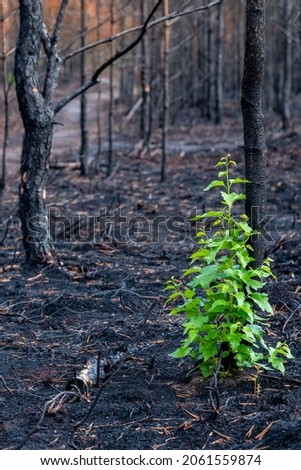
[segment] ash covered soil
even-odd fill
[[[0,445],[2,449],[163,449],[301,449],[301,239],[300,232],[301,132],[280,133],[267,139],[268,172],[268,234],[267,253],[274,260],[272,267],[277,279],[268,282],[266,288],[275,312],[267,332],[267,339],[272,345],[278,340],[288,341],[295,358],[287,363],[285,376],[270,370],[260,374],[255,387],[255,370],[246,370],[234,377],[218,378],[219,410],[215,410],[209,396],[209,381],[202,379],[189,360],[174,360],[168,355],[180,345],[182,317],[170,317],[164,305],[164,283],[171,276],[180,276],[196,246],[193,236],[195,228],[187,219],[195,212],[216,208],[219,193],[203,193],[203,189],[216,175],[215,165],[223,153],[230,151],[237,164],[236,175],[243,176],[243,151],[239,129],[235,135],[230,118],[219,128],[204,124],[173,129],[174,146],[170,155],[168,180],[160,184],[160,152],[155,144],[144,154],[137,149],[116,152],[113,175],[107,179],[103,174],[84,177],[68,167],[50,170],[48,201],[58,256],[58,264],[33,270],[25,266],[18,220],[15,214],[2,229],[0,289],[1,352]],[[96,387],[76,401],[62,401],[68,381],[92,358],[104,359],[125,351],[129,344],[131,353]],[[17,211],[17,189],[14,178],[10,176],[10,186],[4,194],[4,220]],[[201,147],[187,153],[184,148],[188,136]],[[75,162],[74,151],[60,155],[60,161]],[[135,234],[140,223],[143,228],[143,238]],[[128,227],[128,240],[124,235],[123,228]]]

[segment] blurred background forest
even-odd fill
[[[164,125],[164,110],[168,109],[168,124],[189,125],[189,119],[205,119],[219,125],[226,116],[239,116],[244,53],[244,36],[245,0],[225,0],[210,9],[172,18],[168,23],[163,22],[151,27],[141,43],[101,75],[101,85],[76,100],[80,111],[77,119],[72,110],[62,123],[68,130],[68,120],[72,121],[74,140],[82,159],[81,169],[83,173],[87,172],[86,163],[83,159],[87,158],[89,143],[97,144],[95,169],[99,169],[100,156],[104,147],[109,153],[108,175],[112,168],[112,154],[115,146],[125,145],[124,138],[133,138],[134,143],[143,142],[145,147],[149,145],[153,133]],[[118,50],[123,49],[137,34],[136,28],[143,23],[152,5],[143,0],[71,0],[68,5],[63,28],[59,54],[65,60],[57,93],[60,98],[73,85],[89,78],[97,67]],[[301,53],[301,0],[266,0],[266,51],[263,105],[265,115],[274,115],[280,118],[265,129],[268,134],[294,128],[294,115],[300,113],[301,77],[300,69]],[[15,147],[10,153],[9,144],[16,130],[17,140],[21,144],[21,127],[14,90],[14,53],[18,28],[18,2],[14,0],[1,1],[1,109],[7,103],[7,118],[1,113],[1,130],[2,160],[6,160],[6,153],[15,159]],[[165,3],[165,11],[158,11],[155,18],[175,12],[180,14],[209,4],[206,0],[173,0]],[[60,4],[58,0],[43,1],[44,16],[47,20],[47,27],[52,31]],[[86,116],[93,113],[96,126],[89,131]],[[81,54],[79,48],[98,41],[103,42]],[[5,161],[2,167],[2,187],[5,180]],[[89,97],[97,106],[89,107]],[[134,29],[126,34],[119,33]],[[117,36],[113,42],[108,39]],[[3,130],[6,126],[7,135]]]

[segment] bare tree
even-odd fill
[[[114,121],[114,67],[112,62],[109,68],[109,114],[108,119],[109,123],[108,132],[108,136],[109,146],[108,151],[107,172],[107,177],[111,174],[113,162],[113,143]],[[112,37],[114,33],[114,24],[115,20],[114,15],[114,1],[110,0],[110,24],[111,29],[110,33]],[[110,52],[112,56],[114,52],[114,45],[111,41],[111,48]]]
[[[4,123],[3,134],[2,155],[2,159],[0,183],[0,192],[2,193],[6,184],[6,160],[9,137],[9,116],[10,112],[9,107],[9,93],[14,80],[13,75],[9,71],[8,60],[14,51],[14,48],[8,51],[6,25],[14,11],[12,10],[8,12],[2,0],[0,3],[0,27],[1,61],[2,90],[3,94],[3,105]]]
[[[266,206],[266,163],[264,129],[264,120],[261,101],[263,81],[265,45],[265,0],[247,0],[246,9],[246,33],[244,67],[242,85],[241,103],[243,119],[244,138],[246,177],[250,182],[246,187],[246,213],[249,218],[252,228],[260,233],[251,239],[252,249],[252,255],[255,260],[253,265],[257,266],[261,264],[265,255],[265,240],[262,231],[264,222]]]
[[[81,135],[80,159],[81,175],[85,177],[88,173],[88,152],[89,148],[88,139],[87,109],[87,96],[84,92],[80,97],[80,113]],[[84,48],[86,44],[86,0],[81,0],[80,9],[81,35],[81,47]],[[85,52],[83,52],[80,57],[80,63],[81,85],[84,85],[87,79],[86,74],[86,67]]]
[[[293,17],[292,19],[293,7],[293,0],[284,0],[283,5],[283,14],[284,24],[282,29],[284,36],[284,59],[283,82],[282,86],[281,107],[281,113],[283,128],[284,130],[288,130],[291,125],[291,115],[290,104],[292,88],[293,57],[293,53],[292,46],[293,40],[292,36],[293,34],[292,27]]]
[[[162,152],[161,175],[161,181],[166,180],[168,152],[167,145],[169,122],[169,105],[170,101],[169,88],[169,58],[170,36],[170,30],[168,21],[164,22],[163,45],[163,106],[162,139]],[[169,0],[163,0],[163,15],[167,16],[169,12]]]
[[[136,46],[141,40],[146,31],[149,21],[162,2],[159,0],[154,6],[135,40],[104,62],[85,83],[55,104],[53,100],[63,62],[57,52],[64,15],[69,0],[62,0],[52,34],[50,35],[43,21],[41,0],[19,0],[20,10],[20,20],[19,35],[15,58],[15,69],[16,89],[20,112],[25,130],[22,152],[21,175],[19,194],[19,214],[22,228],[23,240],[27,261],[32,264],[52,262],[56,259],[56,254],[51,240],[46,203],[46,189],[53,132],[53,127],[55,123],[55,114],[71,101],[98,83],[98,76],[114,62]],[[46,74],[42,85],[40,71],[40,59],[41,41],[45,50],[47,62]]]
[[[151,132],[151,121],[150,117],[151,107],[151,84],[150,77],[151,73],[150,48],[151,45],[149,39],[149,35],[145,33],[145,35],[141,42],[141,82],[142,96],[141,115],[140,126],[141,138],[143,139],[144,147],[148,148],[150,140]],[[143,23],[147,14],[146,3],[144,0],[140,0],[140,14],[141,22]]]
[[[215,69],[215,78],[214,82],[215,90],[214,122],[218,124],[222,121],[222,117],[223,111],[222,112],[223,100],[223,46],[224,24],[224,5],[223,0],[217,7],[217,23],[216,46]]]

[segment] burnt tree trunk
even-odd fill
[[[81,136],[80,157],[81,175],[85,177],[88,173],[88,149],[89,145],[88,140],[88,133],[87,110],[87,97],[84,92],[80,97],[80,120]],[[85,0],[81,0],[81,47],[84,48],[86,44],[86,40],[85,36],[86,32],[86,25]],[[86,74],[86,67],[85,52],[82,52],[80,59],[80,63],[81,85],[84,85],[87,79]]]
[[[223,108],[222,110],[223,104],[223,47],[224,25],[224,15],[223,2],[217,6],[217,22],[216,45],[216,54],[215,61],[216,59],[215,70],[215,76],[214,80],[215,94],[214,119],[215,124],[220,124],[222,120]]]
[[[291,114],[290,105],[292,85],[293,58],[292,39],[293,34],[292,27],[293,0],[285,0],[283,4],[283,11],[284,25],[283,29],[285,38],[284,39],[284,59],[283,82],[281,105],[281,111],[283,130],[288,130],[291,126]]]
[[[266,205],[266,164],[264,130],[264,119],[262,111],[261,96],[262,92],[264,65],[265,39],[265,0],[247,0],[246,11],[246,34],[244,67],[242,83],[242,88],[241,103],[243,119],[244,138],[246,177],[250,182],[246,187],[246,213],[249,218],[252,228],[260,233],[252,237],[251,244],[253,249],[252,254],[254,258],[254,266],[260,265],[264,259],[265,253],[265,239],[263,234]]]
[[[22,229],[23,240],[27,261],[31,264],[40,264],[55,261],[55,251],[51,241],[46,202],[46,188],[53,132],[54,116],[67,104],[98,83],[100,74],[117,60],[130,51],[140,42],[146,31],[149,22],[163,0],[158,0],[146,20],[138,36],[127,46],[122,50],[117,52],[100,66],[85,83],[54,105],[53,100],[62,64],[67,58],[63,60],[58,56],[57,50],[64,14],[69,0],[61,0],[56,22],[51,37],[43,21],[41,0],[19,0],[20,12],[20,20],[19,33],[15,56],[15,70],[16,90],[20,113],[23,121],[24,129],[24,137],[22,150],[21,175],[19,190],[19,213]],[[41,75],[39,70],[40,52],[42,44],[45,52],[47,67],[42,87],[40,80]]]
[[[111,63],[109,71],[110,71],[109,76],[109,113],[108,120],[109,124],[108,129],[108,142],[109,146],[108,150],[107,173],[108,178],[111,175],[113,163],[113,158],[114,148],[113,144],[114,122],[114,65]],[[114,33],[114,25],[115,19],[114,4],[113,0],[111,0],[110,5],[110,33],[112,37]],[[113,57],[114,51],[114,45],[111,41],[111,54]]]
[[[165,180],[167,176],[168,154],[167,144],[169,125],[170,96],[169,83],[169,60],[170,38],[170,28],[169,23],[167,20],[164,24],[163,41],[163,107],[162,140],[162,150],[161,173],[161,181]],[[169,12],[169,0],[163,0],[163,15],[167,16]]]
[[[6,33],[5,20],[6,22],[5,10],[3,2],[1,2],[0,5],[1,20],[0,31],[1,55],[1,69],[2,81],[3,103],[4,124],[3,135],[2,156],[2,160],[0,182],[0,210],[2,210],[2,201],[3,191],[5,187],[6,181],[6,158],[9,136],[9,92],[8,75],[6,41]],[[0,215],[0,223],[1,221],[1,213]]]
[[[21,0],[20,5],[20,28],[15,57],[15,71],[16,89],[20,112],[23,122],[25,132],[22,151],[21,178],[19,189],[19,214],[21,221],[24,246],[26,251],[27,260],[33,264],[54,260],[55,255],[50,239],[48,219],[46,204],[46,187],[50,152],[52,143],[53,111],[41,91],[39,76],[39,62],[42,30],[43,26],[40,0]]]
[[[150,71],[151,66],[150,49],[150,43],[148,35],[146,34],[141,42],[141,72],[140,79],[141,77],[142,100],[141,112],[140,127],[140,134],[143,141],[144,148],[148,149],[150,141],[151,133],[150,122],[151,94]],[[140,0],[140,7],[141,23],[144,22],[147,15],[147,6],[145,0]]]

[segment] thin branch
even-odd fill
[[[110,21],[110,15],[108,15],[108,16],[101,21],[100,21],[94,26],[79,33],[79,35],[66,46],[63,52],[67,53],[66,52],[71,49],[72,46],[84,36],[87,36],[95,31],[96,31],[102,27],[107,23]],[[124,9],[130,4],[132,0],[128,0],[125,4],[126,5],[121,5],[121,7],[117,8],[117,12],[124,12]]]
[[[56,20],[56,22],[53,33],[50,38],[46,27],[47,26],[43,25],[41,39],[46,53],[48,58],[47,71],[44,84],[44,88],[43,95],[46,101],[50,104],[52,101],[58,80],[59,75],[61,67],[63,63],[62,59],[58,56],[57,51],[57,46],[60,38],[60,34],[63,22],[65,11],[68,4],[68,0],[62,0],[58,14]]]
[[[99,79],[95,82],[91,81],[93,80],[88,80],[87,82],[66,96],[55,106],[54,110],[54,114],[58,113],[61,109],[65,107],[67,104],[98,83],[100,83]]]
[[[187,6],[189,2],[180,9],[173,12],[166,16],[163,16],[148,23],[146,28],[147,30],[160,24],[166,21],[198,12],[205,11],[211,8],[220,4],[224,0],[215,0],[207,5],[198,7],[192,9],[186,10],[182,10]],[[145,24],[125,30],[114,35],[108,38],[102,39],[78,49],[65,56],[63,59],[64,63],[68,60],[74,57],[74,56],[103,44],[107,44],[128,34],[139,31],[145,27]]]
[[[77,393],[73,391],[64,391],[66,392],[61,392],[49,400],[45,402],[42,412],[38,421],[36,424],[28,433],[23,439],[20,444],[15,447],[14,450],[21,450],[22,448],[26,443],[32,435],[38,431],[47,413],[50,409],[50,407],[53,407],[56,401],[59,400],[64,401],[69,397],[78,398],[82,398],[82,396]]]
[[[182,9],[174,12],[167,16],[159,18],[150,22],[150,16],[144,24],[124,31],[106,39],[90,44],[71,53],[62,60],[65,62],[78,54],[93,48],[99,45],[111,42],[127,34],[141,30],[141,32],[136,40],[121,52],[118,52],[106,62],[94,73],[93,77],[80,87],[75,90],[67,96],[66,96],[54,107],[54,114],[58,113],[63,108],[70,102],[99,82],[95,76],[98,77],[103,70],[106,68],[137,45],[147,30],[165,21],[175,19],[175,18],[191,14],[196,12],[205,11],[215,6],[220,4],[223,0],[216,0],[207,5],[188,10],[181,11]],[[160,0],[153,10],[153,13],[158,7],[162,1]],[[143,30],[143,34],[141,34]]]
[[[51,52],[51,39],[49,34],[48,29],[45,23],[43,23],[41,31],[41,41],[43,45],[44,49],[45,52],[47,56],[50,56]]]
[[[99,75],[108,67],[114,62],[126,54],[131,50],[140,42],[147,30],[147,26],[151,19],[154,14],[162,2],[162,0],[159,0],[152,10],[151,11],[144,24],[142,28],[140,33],[135,40],[121,51],[117,50],[114,56],[113,56],[109,59],[96,70],[92,77],[92,81],[96,81]]]
[[[2,54],[0,55],[0,59],[2,60],[9,57],[10,56],[15,53],[16,50],[16,46],[15,46],[12,48],[4,54]]]
[[[60,38],[60,34],[63,21],[65,13],[66,8],[69,0],[62,0],[58,15],[57,16],[55,27],[51,39],[53,43],[57,44]]]
[[[58,112],[71,101],[84,92],[99,82],[98,78],[100,74],[117,60],[126,54],[136,46],[140,42],[147,30],[147,27],[152,17],[162,2],[162,0],[159,0],[156,4],[151,11],[144,24],[139,34],[135,40],[127,46],[121,51],[117,51],[114,56],[111,57],[98,68],[94,73],[91,79],[87,81],[87,82],[70,94],[62,99],[56,106],[54,110],[55,115]]]

